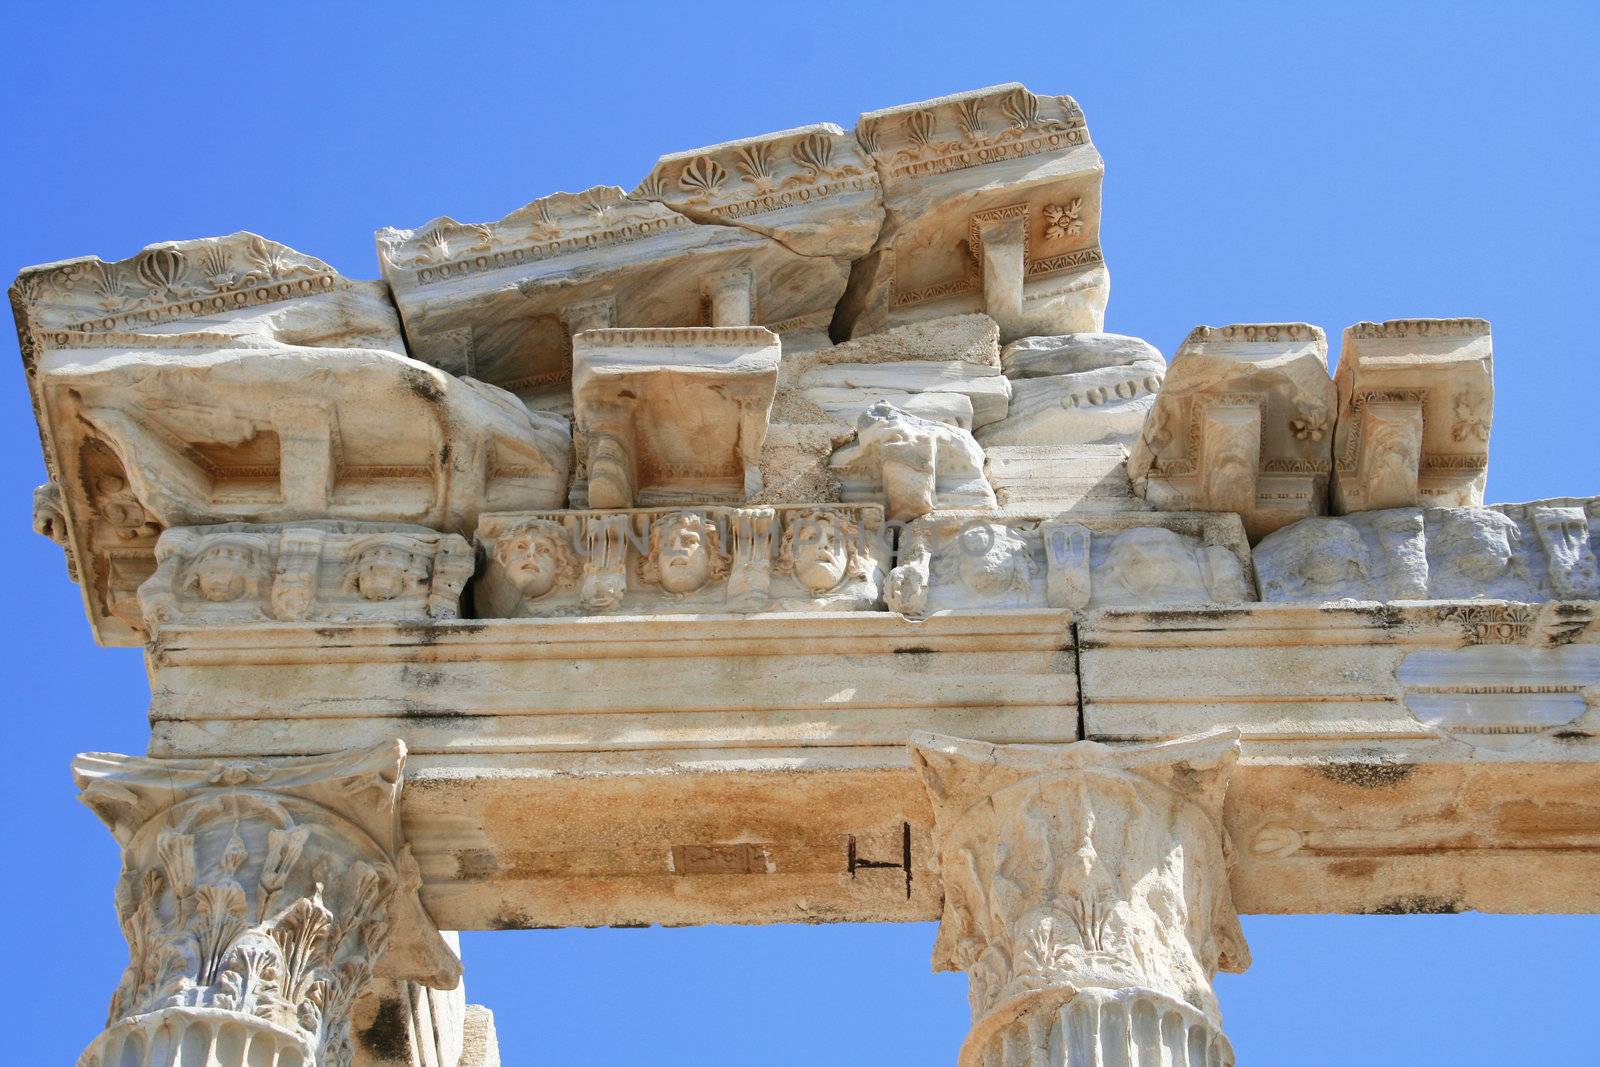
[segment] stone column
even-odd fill
[[[741,327],[751,325],[754,320],[754,277],[750,269],[737,269],[724,272],[707,279],[703,284],[703,289],[709,308],[708,316],[709,324],[716,327]]]
[[[376,974],[451,989],[460,982],[460,962],[429,919],[418,898],[420,876],[401,835],[398,806],[406,750],[399,741],[376,748],[270,762],[149,759],[107,754],[81,754],[73,765],[82,800],[104,821],[122,846],[124,857],[115,905],[130,948],[130,963],[112,999],[107,1028],[82,1055],[78,1067],[347,1067],[355,1058],[350,1035],[351,1006]]]
[[[960,1067],[1225,1067],[1234,1061],[1210,982],[1217,970],[1243,971],[1249,956],[1231,899],[1220,809],[1239,746],[1236,731],[1192,739],[1120,748],[1087,741],[1064,745],[996,745],[920,734],[910,741],[913,760],[933,803],[945,900],[934,956],[935,969],[967,971],[974,1025],[960,1053]]]

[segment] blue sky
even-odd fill
[[[1032,4],[978,3],[737,5],[455,4],[41,5],[12,2],[0,10],[4,40],[0,271],[86,253],[121,259],[152,241],[255,230],[363,277],[376,275],[371,231],[448,214],[474,222],[498,217],[540,194],[608,182],[632,188],[658,154],[824,119],[849,126],[860,111],[1008,80],[1078,97],[1107,164],[1102,237],[1113,282],[1107,329],[1146,337],[1168,354],[1193,324],[1306,319],[1336,333],[1356,320],[1416,315],[1480,315],[1494,322],[1497,370],[1490,499],[1600,493],[1592,446],[1596,269],[1600,4]],[[950,1064],[967,1025],[963,977],[928,973],[932,925],[726,928],[493,933],[466,938],[469,992],[496,1010],[507,1064]],[[137,651],[94,649],[58,548],[28,532],[30,493],[44,472],[13,339],[10,372],[0,375],[6,460],[0,467],[12,626],[10,764],[0,796],[13,814],[0,893],[4,999],[23,1017],[8,1036],[8,1064],[68,1064],[96,1031],[126,954],[111,908],[118,856],[109,836],[73,796],[67,764],[76,750],[143,751],[147,687]],[[1218,980],[1228,1030],[1245,1064],[1515,1064],[1593,1060],[1593,961],[1600,957],[1600,920],[1475,916],[1246,918],[1254,969]]]

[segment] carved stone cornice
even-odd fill
[[[47,347],[79,346],[95,335],[138,334],[157,324],[219,315],[254,306],[292,300],[351,287],[350,283],[323,261],[255,234],[240,232],[224,237],[155,244],[124,260],[108,262],[96,257],[81,257],[23,270],[13,286],[13,304],[18,310],[19,332],[30,333],[35,344]]]
[[[116,908],[130,947],[130,963],[111,1001],[108,1027],[79,1060],[82,1067],[169,1066],[178,1048],[206,1047],[215,1066],[346,1067],[351,1061],[350,1006],[380,966],[383,973],[446,989],[460,981],[460,964],[417,899],[421,877],[401,834],[398,806],[406,748],[398,741],[368,749],[270,762],[162,760],[94,753],[78,756],[73,769],[83,800],[106,824],[125,852]]]
[[[1083,741],[1066,745],[1000,745],[919,734],[910,739],[912,758],[935,809],[935,835],[945,891],[944,911],[934,954],[935,969],[968,971],[974,1026],[960,1056],[963,1067],[1001,1062],[1067,1064],[1070,1049],[1096,1048],[1137,1063],[1167,1047],[1191,1057],[1160,1062],[1232,1064],[1210,980],[1218,969],[1242,971],[1250,961],[1229,890],[1227,844],[1221,822],[1222,803],[1240,747],[1236,730],[1196,738],[1124,748]]]

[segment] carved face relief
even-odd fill
[[[366,600],[377,602],[392,600],[407,594],[423,592],[430,571],[426,563],[411,553],[395,546],[379,545],[366,550],[358,560],[353,580],[356,592]]]
[[[1194,555],[1185,539],[1173,531],[1155,527],[1139,527],[1122,532],[1115,537],[1106,557],[1106,565],[1114,579],[1137,599],[1153,599],[1178,593],[1200,591],[1203,586]]]
[[[685,593],[698,589],[705,584],[710,572],[709,548],[700,523],[683,517],[672,520],[663,533],[657,559],[661,586],[670,592]]]
[[[1430,538],[1430,556],[1437,554],[1448,568],[1472,581],[1487,582],[1503,577],[1511,569],[1520,535],[1513,520],[1499,513],[1482,509],[1461,509],[1444,519],[1439,533]]]
[[[237,543],[222,542],[209,546],[190,566],[186,585],[207,601],[221,603],[237,600],[253,587],[256,567],[255,553],[248,547]]]
[[[1593,596],[1600,578],[1600,568],[1589,546],[1589,529],[1585,513],[1579,508],[1541,507],[1534,509],[1534,523],[1547,558],[1552,582],[1558,596],[1567,597]]]
[[[720,533],[714,524],[702,516],[691,512],[677,512],[657,518],[650,528],[649,555],[642,570],[645,581],[658,585],[668,593],[683,595],[700,589],[709,581],[726,577],[728,562],[722,551]]]
[[[792,561],[793,573],[799,583],[817,593],[827,593],[843,582],[849,565],[849,549],[839,524],[824,514],[797,518],[786,532],[784,548]]]
[[[1026,588],[1032,568],[1032,560],[1026,543],[1011,533],[1007,526],[997,523],[974,523],[963,528],[945,552],[956,557],[955,574],[963,586],[979,595],[989,597],[1001,595],[1012,590]]]
[[[532,600],[545,596],[558,586],[567,584],[577,577],[576,556],[567,542],[565,528],[555,523],[542,521],[530,524],[498,540],[495,546],[495,557],[508,579],[523,597]]]

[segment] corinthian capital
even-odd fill
[[[966,970],[975,1025],[962,1051],[962,1067],[1004,1063],[1065,1064],[1098,1048],[1108,1062],[1147,1062],[1139,1053],[1166,1054],[1173,1064],[1232,1064],[1211,982],[1217,970],[1243,971],[1250,961],[1228,885],[1227,844],[1221,822],[1222,802],[1239,749],[1236,731],[1171,742],[1118,748],[1088,741],[1064,745],[997,745],[921,734],[911,739],[911,754],[934,808],[946,902],[933,959],[937,970]]]
[[[125,852],[116,898],[118,915],[130,947],[130,963],[111,1001],[108,1028],[83,1055],[79,1067],[165,1067],[194,1060],[215,1067],[341,1067],[351,1062],[350,1006],[377,971],[444,989],[458,984],[461,965],[420,905],[418,870],[402,837],[398,808],[406,748],[396,743],[317,757],[258,762],[164,760],[86,753],[73,763],[81,798],[109,827]]]

